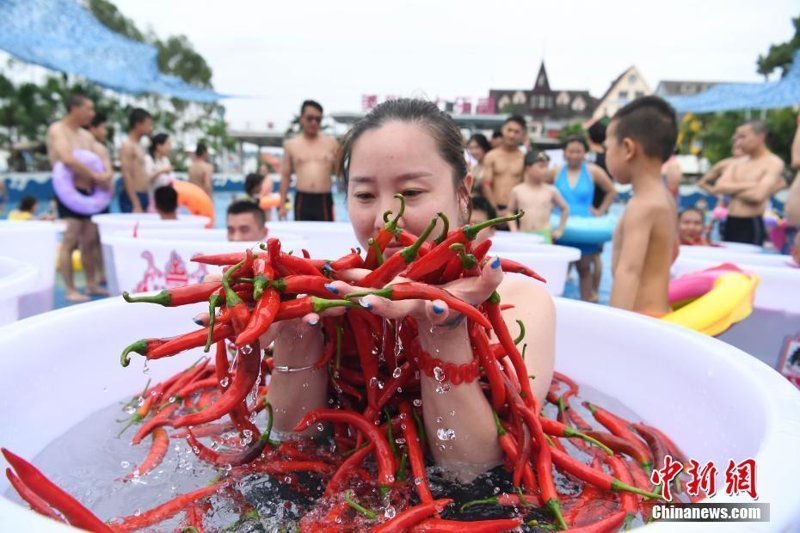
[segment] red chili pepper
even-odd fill
[[[469,336],[473,346],[473,350],[477,353],[480,363],[483,367],[490,384],[490,399],[494,410],[500,413],[506,401],[506,390],[504,387],[501,373],[493,356],[490,351],[488,337],[484,329],[478,324],[474,322],[470,322],[469,327]]]
[[[460,507],[461,512],[470,507],[477,505],[497,505],[509,507],[524,507],[541,506],[541,499],[538,494],[525,494],[521,493],[502,493],[488,498],[469,501]]]
[[[137,515],[132,515],[122,518],[119,522],[115,521],[111,523],[115,531],[134,531],[152,526],[161,522],[177,514],[198,500],[207,498],[215,494],[219,489],[227,484],[227,481],[222,481],[192,492],[181,495],[167,502],[147,511]]]
[[[128,366],[131,352],[137,353],[144,356],[149,360],[157,359],[171,356],[190,349],[200,347],[206,344],[209,328],[205,327],[195,331],[169,339],[142,339],[131,344],[122,353],[120,359],[122,366]],[[233,335],[233,328],[228,322],[217,323],[212,336],[212,342],[220,341]]]
[[[549,435],[565,438],[579,438],[596,446],[609,455],[613,455],[612,449],[595,436],[588,433],[581,432],[560,422],[542,416],[540,419],[544,432]]]
[[[386,488],[394,482],[395,460],[388,443],[383,433],[373,424],[361,415],[356,413],[331,409],[317,409],[306,414],[294,428],[295,432],[303,431],[313,424],[322,421],[345,423],[353,426],[361,432],[367,440],[373,442],[375,446],[375,453],[378,464],[378,482]]]
[[[127,480],[143,476],[156,467],[162,462],[168,451],[169,443],[169,437],[165,429],[159,427],[153,430],[152,435],[152,445],[147,455],[144,460],[132,473],[128,474],[125,478]]]
[[[601,470],[595,469],[560,451],[554,448],[551,448],[553,462],[559,468],[585,482],[593,485],[603,490],[626,491],[641,495],[647,498],[652,498],[656,499],[661,498],[661,495],[643,490],[625,483],[607,474]]]
[[[250,350],[247,354],[244,347],[240,347],[237,354],[238,362],[238,368],[229,387],[216,402],[206,409],[202,411],[182,416],[171,423],[172,427],[195,426],[216,420],[229,413],[245,399],[257,382],[260,369],[260,348],[259,343],[252,345],[246,345]]]
[[[525,265],[513,260],[501,257],[500,259],[501,267],[504,272],[522,274],[542,282],[547,283],[546,279],[541,276],[532,269]]]
[[[177,392],[194,382],[196,378],[202,375],[206,372],[209,361],[206,357],[197,362],[179,374],[180,377],[171,385],[162,392],[161,399],[164,400],[159,406],[163,406],[166,402],[173,403],[177,398]]]
[[[20,481],[49,505],[63,514],[70,525],[93,532],[109,532],[113,530],[73,497],[51,481],[30,463],[2,447],[2,454],[14,470]]]
[[[321,276],[299,275],[291,275],[284,278],[275,279],[270,282],[270,286],[274,289],[282,293],[297,294],[305,294],[325,298],[331,296],[331,291],[325,286],[331,281]]]
[[[351,249],[351,253],[344,256],[331,262],[329,266],[335,271],[356,268],[363,268],[365,263],[360,254],[360,251],[356,249]]]
[[[586,431],[585,434],[599,441],[615,452],[631,457],[640,464],[644,464],[650,460],[649,455],[643,455],[641,449],[635,446],[628,440],[606,432],[598,431]]]
[[[632,445],[638,449],[639,456],[637,459],[645,470],[652,468],[652,461],[649,451],[639,438],[628,427],[630,423],[602,408],[594,405],[588,402],[583,402],[583,405],[591,411],[595,419],[615,435],[629,441]],[[641,462],[641,458],[646,458],[645,462]]]
[[[633,486],[634,484],[631,474],[623,461],[617,457],[613,456],[603,458],[610,466],[615,477],[624,483]],[[633,517],[637,514],[638,508],[637,498],[634,494],[627,492],[622,492],[620,495],[620,501],[623,509],[629,517]]]
[[[228,465],[237,466],[248,464],[260,456],[269,442],[269,428],[264,434],[254,442],[242,450],[236,452],[220,453],[205,446],[197,440],[191,429],[187,429],[187,433],[186,438],[193,452],[203,461],[216,466],[223,467]]]
[[[335,307],[354,307],[350,301],[346,300],[325,299],[313,296],[307,296],[305,297],[281,302],[278,312],[274,320],[274,322],[298,318],[301,318],[310,313],[320,313],[328,309]]]
[[[449,233],[447,237],[441,243],[436,246],[425,256],[424,261],[418,261],[411,266],[405,276],[413,280],[418,280],[443,268],[447,263],[456,253],[449,248],[454,244],[458,243],[465,244],[469,241],[474,240],[478,233],[484,229],[501,223],[519,219],[525,213],[521,211],[514,215],[494,219],[468,226],[464,226]]]
[[[342,487],[348,476],[352,474],[355,469],[362,463],[368,454],[372,453],[374,445],[371,441],[364,446],[360,448],[343,462],[328,482],[325,493],[325,497],[330,497],[337,493]]]
[[[252,465],[253,472],[265,472],[271,475],[277,475],[288,474],[300,471],[311,472],[322,474],[330,474],[333,470],[332,465],[321,461],[313,461],[308,460],[304,461],[294,461],[272,462],[266,462]]]
[[[286,254],[281,252],[280,240],[273,238],[267,240],[266,248],[268,252],[270,260],[274,268],[283,276],[294,274],[298,274],[322,276],[320,270],[312,263],[307,259]]]
[[[188,384],[182,389],[176,392],[175,396],[180,399],[187,399],[193,394],[199,391],[210,388],[216,388],[219,384],[217,376],[214,376],[194,381]]]
[[[626,516],[625,511],[620,511],[590,525],[567,530],[572,533],[609,533],[615,531],[617,531],[624,521]]]
[[[398,514],[393,518],[385,522],[373,530],[373,533],[389,533],[402,531],[418,524],[435,513],[440,512],[448,505],[454,501],[448,498],[443,498],[411,507]]]
[[[249,262],[252,263],[252,254],[248,249],[245,259],[235,265],[226,271],[222,278],[222,284],[225,294],[225,305],[231,317],[231,322],[235,333],[238,335],[245,329],[249,321],[250,313],[248,305],[232,289],[230,285],[231,276]]]
[[[376,342],[371,333],[376,330],[368,325],[367,316],[371,316],[366,311],[355,309],[350,312],[348,317],[356,342],[356,351],[364,378],[366,385],[366,390],[367,402],[371,412],[377,413],[377,392],[378,370],[378,359],[374,353],[376,346]]]
[[[155,303],[167,307],[175,307],[207,300],[211,294],[220,289],[221,285],[219,281],[208,281],[175,288],[162,290],[158,294],[150,296],[133,296],[125,290],[122,295],[126,302],[133,303]]]
[[[494,292],[487,302],[485,308],[488,315],[491,326],[508,356],[513,366],[521,387],[521,391],[526,405],[533,407],[535,399],[533,394],[528,375],[528,369],[509,332],[500,310],[500,297],[498,293]]]
[[[639,424],[640,426],[645,427],[656,436],[659,438],[666,448],[668,453],[676,460],[684,464],[689,462],[686,456],[678,446],[671,439],[671,438],[659,429],[653,426],[648,426],[644,424]],[[663,464],[662,462],[657,464]]]
[[[518,518],[511,518],[507,519],[499,519],[472,521],[466,522],[453,520],[437,519],[428,519],[423,521],[411,529],[412,532],[444,533],[463,533],[468,530],[471,533],[495,533],[515,530],[520,527],[522,523],[522,519]]]
[[[257,302],[252,314],[252,317],[245,327],[236,338],[235,344],[239,346],[249,345],[257,340],[262,334],[266,333],[273,322],[281,304],[280,295],[277,290],[272,289],[268,289]]]
[[[386,220],[392,211],[387,211],[384,215],[385,226],[373,237],[374,245],[368,248],[366,258],[364,261],[364,267],[371,270],[375,269],[378,265],[378,254],[383,252],[394,237],[398,231],[397,225],[400,218],[403,216],[405,208],[405,199],[403,195],[399,193],[393,196],[400,201],[400,208],[396,216],[391,220]]]
[[[427,481],[427,477],[423,451],[419,439],[414,421],[411,406],[406,402],[402,402],[399,408],[402,416],[401,423],[401,428],[406,444],[415,487],[420,500],[424,503],[432,502],[434,499]]]
[[[170,418],[179,407],[179,403],[177,401],[168,405],[142,425],[132,439],[132,444],[138,444],[148,435],[154,430],[159,427],[169,424]]]
[[[346,295],[347,300],[372,294],[396,301],[413,299],[432,300],[438,299],[443,301],[453,310],[461,313],[471,320],[486,328],[492,327],[489,322],[478,309],[457,298],[443,289],[418,282],[404,282],[388,286],[382,289],[373,291],[356,292]]]
[[[22,499],[36,512],[42,515],[55,520],[59,522],[66,523],[61,516],[56,513],[43,498],[42,498],[21,481],[11,469],[7,467],[6,475],[11,485]]]
[[[230,253],[225,253],[209,255],[200,254],[191,258],[191,261],[199,263],[217,266],[227,266],[234,265],[242,261],[246,258],[246,252],[232,252]],[[253,257],[260,257],[257,252]]]
[[[427,227],[415,242],[389,258],[385,262],[359,281],[359,285],[365,287],[381,287],[388,283],[398,275],[410,264],[416,260],[421,245],[427,240],[436,224],[438,218],[433,218]]]
[[[498,438],[498,443],[508,459],[508,462],[512,464],[516,463],[519,457],[519,452],[516,443],[513,438],[505,429],[502,425],[496,412],[493,411]],[[523,467],[522,473],[522,477],[528,490],[533,490],[538,486],[535,481],[530,465],[526,463]]]
[[[399,372],[395,377],[394,372],[391,379],[387,381],[382,393],[378,398],[374,409],[370,407],[365,411],[364,416],[369,420],[373,420],[378,413],[398,392],[398,388],[404,388],[414,373],[410,370],[411,363],[407,361],[399,367]]]

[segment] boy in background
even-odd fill
[[[162,220],[177,220],[178,195],[174,188],[170,185],[156,188],[154,192],[154,198],[155,208],[161,219]]]
[[[509,221],[509,227],[512,232],[519,231],[541,235],[545,243],[549,244],[561,237],[564,231],[569,211],[568,206],[558,190],[546,181],[549,175],[549,158],[545,152],[535,150],[527,153],[524,159],[524,181],[511,190],[508,208],[511,214],[522,209],[526,214],[518,221]],[[559,226],[553,231],[550,225],[550,218],[554,206],[561,210]]]
[[[672,154],[677,138],[677,123],[674,109],[662,99],[653,95],[637,99],[620,109],[614,116],[608,128],[606,143],[606,162],[611,173],[620,183],[633,185],[633,194],[615,231],[613,242],[612,270],[613,278],[610,305],[620,308],[658,317],[669,312],[668,295],[669,272],[677,242],[676,206],[661,177],[661,166]]]
[[[704,213],[701,209],[694,207],[690,207],[683,210],[678,216],[680,245],[699,245],[708,246],[709,242],[704,234],[705,230]]]

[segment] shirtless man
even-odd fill
[[[771,196],[786,185],[782,175],[784,167],[784,162],[765,146],[766,128],[762,121],[750,121],[738,127],[736,131],[736,142],[744,155],[730,164],[725,170],[713,188],[714,194],[727,194],[731,196],[723,236],[725,241],[755,244],[761,246],[766,236],[763,217]]]
[[[91,134],[95,141],[95,150],[100,156],[104,163],[104,167],[111,172],[111,178],[109,182],[110,187],[113,182],[113,168],[109,150],[106,145],[108,132],[107,127],[107,118],[105,114],[97,112],[87,129]],[[82,261],[86,261],[86,258],[93,256],[96,267],[96,274],[99,284],[105,284],[106,279],[98,232],[98,238],[84,245],[87,249],[81,246],[81,253]],[[102,213],[110,213],[110,206],[101,212]],[[98,229],[96,224],[92,223],[96,232]]]
[[[322,105],[312,100],[305,100],[301,107],[300,123],[303,132],[284,143],[284,155],[281,168],[279,219],[286,220],[286,204],[292,172],[296,174],[296,192],[294,206],[294,219],[298,221],[333,221],[332,176],[334,172],[338,142],[331,137],[320,132],[320,127],[323,114]]]
[[[731,157],[726,158],[721,160],[716,163],[697,181],[696,185],[709,193],[713,194],[713,187],[718,179],[722,176],[725,170],[735,161],[743,155],[741,148],[737,142],[736,136],[733,137],[732,144]]]
[[[79,94],[74,94],[66,101],[67,115],[48,128],[46,141],[48,154],[51,164],[61,162],[74,173],[74,185],[77,190],[90,195],[94,186],[110,187],[112,172],[109,164],[104,172],[100,173],[91,170],[74,157],[73,151],[79,149],[89,150],[103,156],[98,150],[97,144],[92,136],[84,127],[90,124],[94,115],[94,103],[88,98]],[[90,216],[73,212],[56,197],[59,217],[65,220],[67,224],[59,254],[60,270],[66,286],[66,299],[75,302],[89,301],[89,295],[108,295],[98,285],[95,278],[95,263],[88,259],[84,263],[88,296],[76,290],[74,283],[72,265],[72,252],[80,246],[87,258],[92,257],[92,244],[96,245],[98,238],[96,226],[91,223]]]
[[[498,147],[491,150],[485,157],[483,163],[483,194],[496,209],[499,217],[507,215],[507,209],[512,189],[522,182],[522,178],[524,166],[524,154],[519,148],[526,136],[526,125],[524,117],[513,115],[506,119],[501,129],[502,135],[502,143]]]
[[[208,161],[209,157],[207,146],[202,142],[197,144],[195,152],[195,157],[191,163],[188,170],[188,180],[202,188],[211,199],[213,192],[213,165]]]
[[[146,170],[146,155],[140,141],[142,137],[151,134],[153,127],[152,117],[145,109],[135,108],[129,113],[129,133],[120,150],[120,160],[124,189],[119,200],[120,210],[124,213],[141,213],[146,211],[149,205],[148,187],[149,179]]]
[[[791,184],[785,204],[784,212],[787,223],[786,244],[782,252],[787,252],[800,234],[800,125],[800,115],[797,116],[797,127],[791,148],[791,168],[797,172]],[[800,258],[800,243],[797,243],[795,252]]]

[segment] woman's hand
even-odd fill
[[[595,217],[599,217],[604,215],[606,213],[594,207],[590,207],[589,209],[591,214]]]
[[[453,326],[461,322],[462,314],[450,310],[445,302],[439,299],[431,300],[406,300],[394,301],[375,295],[369,295],[359,298],[358,304],[375,314],[387,319],[401,319],[407,316],[413,316],[420,324],[420,332],[427,331],[438,326]],[[473,306],[483,303],[496,290],[503,278],[499,258],[490,258],[484,265],[479,276],[456,280],[440,287],[457,298]],[[344,297],[351,293],[373,290],[341,281],[335,281],[330,284],[331,292],[338,297]],[[368,270],[354,270],[348,272],[347,278],[356,281]],[[390,284],[398,284],[409,280],[398,276]]]

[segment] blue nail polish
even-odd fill
[[[438,304],[433,304],[432,308],[435,314],[441,314],[445,312],[445,309],[441,306]]]
[[[496,257],[492,263],[491,266],[493,269],[496,269],[500,267],[501,263],[500,258],[498,257]]]
[[[198,318],[194,318],[192,319],[194,323],[200,326],[203,326],[204,324],[202,320]]]
[[[339,294],[339,290],[335,288],[332,284],[325,284],[324,287],[329,291],[334,294]]]
[[[373,305],[364,299],[360,299],[359,302],[360,305],[364,308],[368,310],[371,310],[373,307]]]

